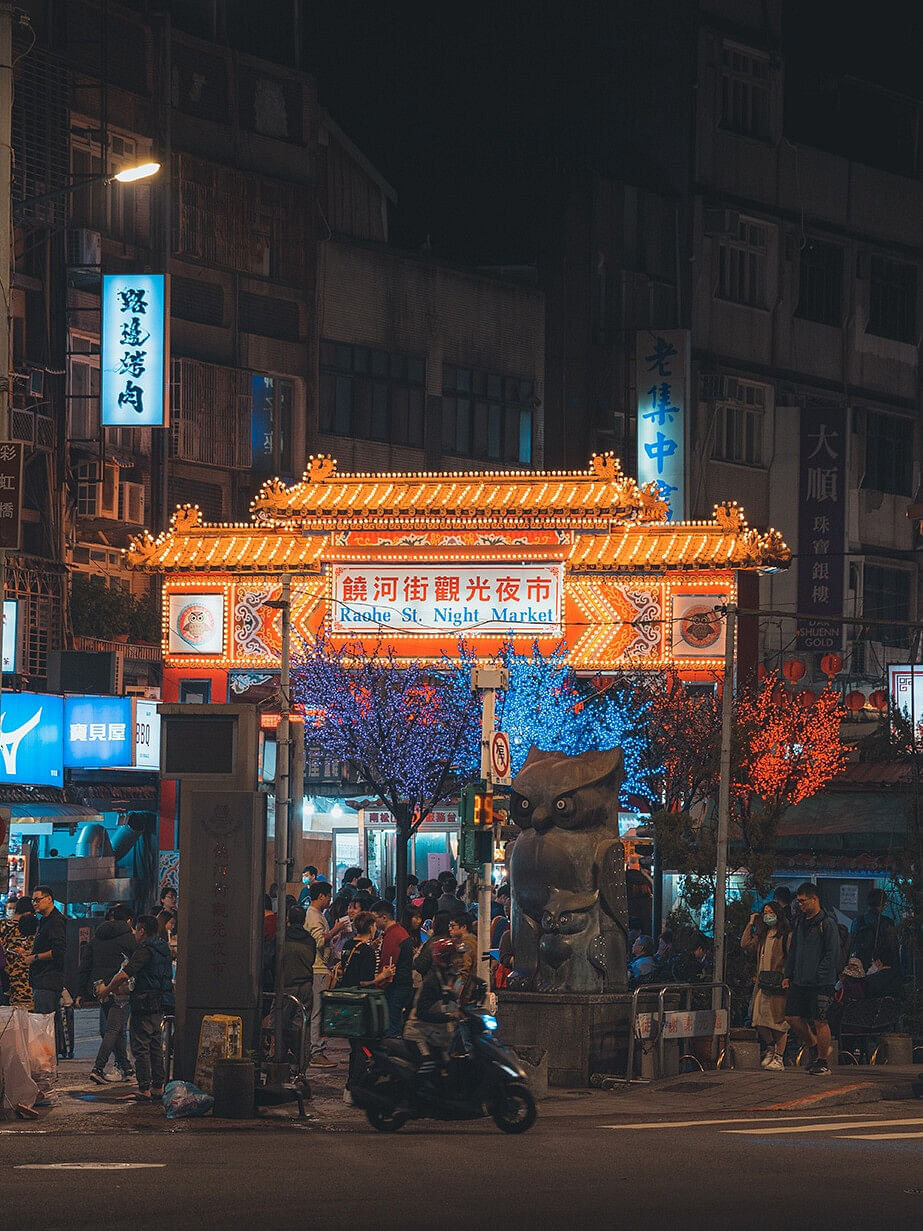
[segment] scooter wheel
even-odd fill
[[[514,1134],[523,1133],[532,1127],[537,1117],[537,1111],[534,1099],[530,1091],[525,1085],[515,1083],[506,1086],[501,1090],[491,1109],[491,1115],[498,1128],[507,1133]]]
[[[378,1131],[387,1133],[399,1131],[406,1122],[407,1118],[392,1108],[387,1110],[379,1108],[368,1108],[366,1113],[369,1124]]]

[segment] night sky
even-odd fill
[[[638,182],[656,180],[650,165],[658,135],[645,129],[648,101],[663,86],[657,57],[692,40],[692,0],[441,0],[303,0],[303,67],[317,75],[321,102],[398,191],[401,202],[393,215],[393,240],[413,250],[429,239],[435,254],[471,262],[528,262],[535,259],[541,214],[539,197],[549,172],[589,170]],[[923,5],[917,0],[841,0],[840,4],[786,0],[782,49],[786,66],[786,135],[905,172],[914,112],[899,99],[849,83],[850,77],[867,79],[895,95],[921,96],[923,85]],[[236,46],[291,60],[291,0],[229,0],[229,36]],[[633,82],[619,69],[626,59],[641,70]],[[175,0],[178,24],[183,24],[183,0]]]

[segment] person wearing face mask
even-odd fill
[[[741,947],[745,950],[756,950],[756,968],[751,1020],[760,1038],[767,1046],[760,1065],[765,1069],[776,1071],[784,1069],[783,1059],[789,1026],[785,1016],[785,992],[783,988],[791,931],[789,921],[774,900],[765,904],[760,912],[753,913],[741,939]]]

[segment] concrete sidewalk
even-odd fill
[[[886,1066],[838,1066],[829,1077],[816,1077],[797,1067],[778,1072],[730,1070],[697,1072],[648,1082],[616,1082],[607,1090],[554,1090],[538,1104],[541,1121],[582,1118],[647,1120],[680,1116],[705,1119],[735,1113],[808,1114],[836,1107],[914,1098],[913,1082],[923,1080],[923,1066],[894,1067]],[[40,1109],[38,1121],[0,1120],[0,1132],[92,1134],[161,1132],[296,1131],[356,1132],[366,1130],[365,1115],[343,1103],[342,1095],[347,1071],[348,1047],[342,1040],[329,1040],[328,1053],[338,1062],[334,1069],[311,1069],[308,1074],[312,1097],[306,1104],[307,1120],[298,1120],[295,1104],[264,1110],[256,1120],[216,1120],[212,1117],[169,1121],[161,1104],[145,1105],[134,1102],[135,1083],[114,1082],[100,1087],[90,1082],[89,1073],[98,1044],[96,1010],[77,1011],[75,1060],[59,1062],[57,1090],[51,1107]]]

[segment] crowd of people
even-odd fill
[[[302,1004],[310,1033],[308,1065],[313,1068],[332,1068],[338,1062],[329,1055],[322,1029],[322,992],[335,987],[374,987],[383,991],[388,1009],[390,1038],[406,1035],[433,1047],[450,1031],[461,1005],[472,995],[477,974],[477,896],[472,886],[461,888],[451,872],[423,882],[411,875],[405,900],[398,904],[394,886],[385,886],[379,895],[360,867],[347,868],[337,890],[311,865],[304,869],[301,895],[287,899],[283,976],[284,992]],[[510,890],[502,884],[491,897],[491,944],[495,976],[501,985],[508,968],[502,961],[509,958]],[[275,956],[273,885],[266,901],[264,936],[264,988],[272,990]],[[345,1098],[350,1101],[349,1084],[356,1074],[357,1050],[353,1048]],[[294,1059],[296,1038],[290,1014],[287,1021],[290,1053]]]

